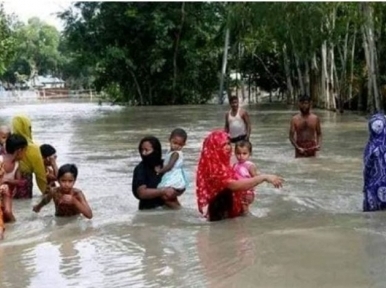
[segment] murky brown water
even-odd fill
[[[32,118],[34,137],[40,143],[47,142],[56,146],[60,163],[75,162],[81,171],[76,185],[84,191],[94,211],[94,219],[54,219],[54,205],[46,206],[39,215],[32,212],[32,205],[38,201],[38,191],[32,201],[15,201],[16,224],[7,227],[6,238],[0,245],[0,287],[56,287],[93,287],[354,287],[386,287],[385,261],[386,253],[386,213],[365,214],[361,212],[362,165],[361,160],[363,147],[367,140],[366,123],[362,117],[348,114],[342,116],[323,111],[317,111],[322,118],[324,137],[322,154],[316,159],[295,159],[288,138],[289,119],[294,111],[270,107],[249,108],[253,124],[254,158],[263,171],[278,173],[286,178],[285,189],[276,191],[267,185],[259,187],[257,200],[251,209],[253,216],[209,224],[202,219],[197,211],[193,184],[181,199],[184,206],[183,211],[164,211],[138,212],[137,202],[131,193],[131,174],[134,166],[139,160],[136,147],[141,137],[150,133],[162,138],[165,150],[169,132],[177,126],[185,127],[190,134],[185,153],[192,181],[202,139],[211,128],[223,126],[223,112],[228,108],[217,106],[163,107],[141,108],[99,107],[93,103],[55,103],[15,104],[1,108],[0,122],[8,122],[14,113],[25,112]]]

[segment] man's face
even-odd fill
[[[308,114],[310,111],[311,105],[310,101],[303,101],[299,102],[299,108],[302,114]]]
[[[235,99],[231,101],[230,105],[233,111],[236,111],[238,109],[239,105],[239,101],[236,99]]]

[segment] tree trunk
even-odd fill
[[[330,106],[329,88],[328,81],[327,61],[327,43],[325,40],[322,45],[321,51],[322,57],[321,85],[321,91],[323,96],[324,102],[323,104],[324,108],[329,108]]]
[[[382,100],[379,93],[377,76],[377,65],[378,67],[377,58],[377,52],[376,45],[374,39],[374,34],[373,13],[373,9],[370,3],[366,2],[362,3],[364,10],[366,22],[365,36],[367,37],[370,65],[369,75],[371,78],[374,99],[375,109],[377,111],[382,111],[383,109]]]
[[[180,23],[179,30],[176,36],[175,46],[173,58],[173,74],[172,93],[172,104],[175,104],[176,96],[176,88],[178,72],[177,60],[180,41],[182,30],[184,24],[185,18],[185,9],[184,11],[185,6],[185,2],[182,2],[181,7],[181,19]]]
[[[286,45],[284,43],[283,48],[283,57],[285,72],[286,77],[287,93],[287,104],[290,104],[294,94],[291,76],[290,67],[290,62],[288,57]]]
[[[366,63],[367,81],[367,111],[370,112],[373,110],[373,99],[372,82],[372,78],[370,75],[370,64],[371,66],[370,59],[370,55],[369,48],[365,31],[365,29],[362,25],[361,30],[362,30],[363,46],[365,54]]]
[[[311,92],[310,87],[310,73],[309,64],[307,60],[306,59],[305,64],[305,93],[308,95],[312,94],[309,92]]]
[[[349,107],[350,110],[351,108],[351,104],[353,96],[352,94],[353,92],[354,71],[354,59],[355,53],[356,35],[356,29],[355,27],[352,43],[351,53],[350,66],[350,77],[348,89]],[[358,104],[359,106],[359,103]]]
[[[222,64],[221,76],[220,81],[219,101],[219,104],[223,104],[224,102],[223,92],[224,88],[224,79],[226,72],[227,65],[228,53],[229,40],[230,32],[229,28],[227,28],[226,31],[225,35],[224,48]]]

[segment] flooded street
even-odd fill
[[[289,119],[294,112],[285,108],[256,106],[248,108],[252,123],[253,159],[263,172],[282,174],[286,181],[283,190],[277,190],[263,183],[258,189],[258,196],[251,208],[252,216],[214,223],[207,223],[197,211],[194,186],[196,166],[202,141],[210,130],[224,125],[224,113],[228,108],[224,106],[139,107],[99,106],[95,103],[49,102],[45,103],[13,104],[0,108],[0,123],[8,123],[13,115],[21,112],[30,116],[35,143],[50,143],[57,149],[58,164],[75,163],[80,170],[76,186],[83,190],[93,210],[94,219],[54,219],[54,204],[44,207],[39,214],[32,213],[32,207],[40,198],[40,193],[35,188],[33,200],[14,201],[14,209],[17,222],[7,227],[4,241],[0,243],[0,288],[25,287],[48,288],[77,287],[81,288],[120,287],[386,287],[385,261],[386,257],[386,213],[362,214],[362,152],[367,139],[367,123],[363,117],[351,114],[338,115],[325,111],[316,111],[322,121],[323,142],[320,157],[313,159],[294,159],[294,151],[288,140]],[[184,208],[180,211],[159,210],[142,212],[137,211],[138,202],[131,193],[131,178],[134,167],[140,160],[137,147],[139,140],[148,133],[159,137],[166,153],[169,132],[179,126],[188,131],[188,142],[184,152],[192,184],[181,198]]]

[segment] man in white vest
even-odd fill
[[[237,96],[232,96],[229,101],[231,107],[230,111],[225,114],[225,131],[230,134],[232,144],[242,140],[249,140],[251,132],[251,126],[250,119],[248,113],[244,109],[239,107],[239,100]]]

